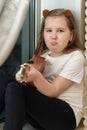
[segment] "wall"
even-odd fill
[[[50,10],[56,8],[66,8],[67,10],[67,8],[72,10],[73,14],[74,12],[75,17],[78,17],[78,22],[81,17],[81,12],[80,14],[81,10],[81,0],[71,0],[73,1],[69,0],[50,0],[52,1],[48,0],[41,0],[41,10],[45,9],[45,8]],[[54,1],[55,1],[55,2],[54,3]]]

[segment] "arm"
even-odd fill
[[[40,72],[35,69],[36,68],[31,67],[30,72],[29,70],[28,77],[30,77],[26,80],[31,81],[33,81],[34,85],[35,85],[38,91],[47,96],[52,97],[56,97],[61,93],[64,91],[74,83],[70,80],[64,78],[60,76],[55,79],[52,83],[49,83],[43,76]]]

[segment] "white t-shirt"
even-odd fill
[[[83,83],[84,67],[84,57],[81,51],[77,50],[75,51],[74,51],[68,54],[64,54],[60,56],[56,57],[53,57],[49,56],[49,53],[51,52],[46,53],[43,55],[42,56],[46,58],[46,61],[43,73],[44,77],[50,82],[51,82],[58,76],[60,76],[71,80],[74,81],[74,84],[61,94],[56,98],[58,98],[63,100],[67,102],[72,108],[74,112],[74,114],[75,112],[77,127],[82,117],[83,111],[82,112],[83,108]]]

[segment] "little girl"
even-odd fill
[[[13,82],[8,85],[6,91],[5,101],[6,105],[6,120],[4,128],[4,130],[22,130],[25,119],[32,125],[39,130],[74,130],[81,120],[83,111],[82,112],[83,104],[82,100],[83,94],[83,77],[84,59],[83,52],[84,48],[81,45],[78,36],[77,26],[73,15],[71,11],[66,9],[55,9],[50,11],[48,10],[44,10],[43,13],[43,18],[40,33],[39,39],[35,53],[36,54],[41,56],[45,58],[46,62],[44,66],[43,72],[41,73],[31,65],[30,66],[30,70],[28,74],[27,80],[28,82],[32,81],[34,84],[34,88],[29,85],[24,85],[22,82],[22,75],[20,69],[16,74],[16,82]]]

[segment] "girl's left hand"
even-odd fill
[[[40,76],[40,72],[31,65],[29,72],[27,74],[27,82],[31,82],[30,81],[34,82],[34,80],[35,80]]]

